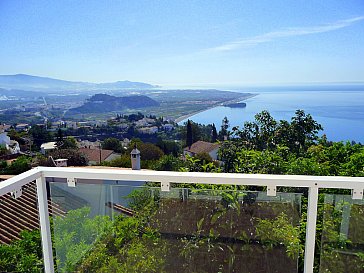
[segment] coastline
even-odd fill
[[[200,113],[214,108],[220,106],[224,106],[227,104],[241,102],[259,95],[259,94],[255,93],[257,94],[251,94],[247,96],[242,97],[231,100],[216,104],[210,107],[188,114],[184,115],[179,117],[174,120],[175,123],[178,123],[190,117]]]

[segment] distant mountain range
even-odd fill
[[[68,81],[44,77],[35,76],[23,74],[18,74],[14,75],[0,75],[0,88],[9,89],[13,89],[35,91],[47,92],[52,91],[83,91],[110,90],[141,89],[149,89],[159,87],[147,83],[139,82],[123,81],[119,81],[111,83],[100,83],[78,82]]]
[[[138,109],[142,108],[155,106],[159,106],[159,103],[149,97],[142,95],[138,95],[119,97],[109,95],[105,94],[95,94],[82,105],[82,106],[68,110],[68,114],[80,113],[84,114],[89,113],[103,113],[117,111],[121,111],[127,109]]]

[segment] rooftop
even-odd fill
[[[212,143],[203,141],[197,141],[190,146],[192,147],[187,147],[183,150],[191,152],[195,154],[206,153],[208,153],[220,147],[220,144],[216,143]]]
[[[114,151],[112,150],[98,149],[80,148],[79,151],[87,157],[89,161],[92,161],[99,162],[101,158],[101,161],[105,161],[108,157],[114,153]]]

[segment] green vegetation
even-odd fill
[[[49,154],[54,158],[52,159],[68,159],[67,163],[69,167],[70,166],[87,166],[88,164],[88,159],[76,149],[57,149],[59,150],[55,150]]]
[[[0,174],[4,174],[15,175],[22,173],[31,169],[31,158],[30,158],[26,156],[20,156],[9,164],[5,161],[0,161]]]
[[[278,122],[271,117],[269,113],[265,111],[255,116],[255,121],[251,122],[246,122],[241,130],[237,128],[233,128],[230,139],[223,142],[220,151],[220,157],[223,162],[223,168],[225,172],[261,173],[276,174],[330,175],[359,176],[363,176],[364,164],[364,148],[361,144],[356,144],[337,142],[328,142],[325,136],[318,137],[318,132],[322,129],[321,125],[314,121],[310,115],[306,115],[303,111],[297,110],[296,115],[292,117],[291,122],[283,121]]]
[[[179,128],[180,130],[180,137],[182,141],[183,145],[183,147],[189,147],[194,143],[200,140],[203,141],[212,142],[216,142],[212,140],[217,139],[217,135],[214,135],[214,125],[208,124],[210,125],[204,125],[196,123],[190,120],[188,120],[185,124]],[[216,127],[215,130],[216,132]]]
[[[53,140],[53,137],[51,133],[43,126],[34,125],[29,131],[29,134],[33,141],[34,147],[37,150],[39,150],[41,145],[42,144]]]
[[[116,167],[120,167],[131,168],[130,152],[134,147],[135,143],[137,145],[137,149],[140,151],[142,156],[141,167],[146,169],[151,168],[153,164],[154,164],[160,159],[164,156],[164,152],[158,146],[151,143],[144,143],[139,139],[133,139],[130,143],[128,149],[120,157],[108,162],[103,162],[103,165],[107,166]]]
[[[307,212],[307,189],[280,188],[277,198],[260,197],[258,192],[261,188],[245,186],[191,184],[187,185],[178,184],[169,194],[162,193],[150,183],[142,190],[130,194],[129,206],[134,212],[133,217],[119,216],[112,222],[106,217],[90,217],[89,209],[70,211],[65,218],[55,218],[54,239],[57,250],[57,265],[60,270],[86,272],[172,272],[178,267],[183,272],[255,272],[259,269],[264,270],[295,272],[298,264],[299,273],[303,271],[303,267]],[[254,121],[245,123],[242,129],[236,127],[229,131],[229,120],[224,118],[219,134],[213,133],[215,126],[201,126],[191,121],[182,127],[181,135],[186,143],[191,136],[196,140],[213,137],[220,139],[221,147],[219,156],[222,163],[212,161],[206,153],[182,159],[175,152],[180,148],[168,142],[159,141],[156,145],[133,139],[129,149],[121,157],[107,164],[111,166],[130,167],[130,152],[135,142],[142,153],[142,167],[159,170],[211,172],[287,174],[364,176],[364,147],[359,144],[328,141],[325,136],[319,137],[318,133],[323,129],[310,115],[298,110],[290,121],[276,121],[267,111],[257,114]],[[322,270],[326,272],[364,272],[363,236],[364,206],[362,202],[353,202],[350,197],[346,200],[347,190],[323,190],[319,194],[318,214],[316,235],[315,272]],[[111,148],[117,148],[120,142],[117,138],[103,141]],[[0,258],[0,269],[7,264]],[[13,269],[22,272],[17,264]],[[36,258],[35,266],[41,266]],[[344,231],[344,226],[351,227]],[[12,261],[17,258],[13,254]]]
[[[41,242],[39,229],[33,231],[22,231],[20,235],[20,240],[15,241],[8,245],[0,244],[0,272],[20,272],[24,273],[33,272],[43,272],[43,263]]]
[[[9,154],[9,152],[4,145],[0,145],[0,156],[3,156]]]
[[[125,109],[136,109],[155,106],[159,106],[159,103],[149,97],[142,95],[134,95],[122,97],[118,97],[105,94],[96,94],[86,101],[82,106],[75,108],[69,110],[67,114],[72,115],[75,113],[104,113],[116,111],[121,111]]]
[[[192,145],[195,141],[193,141],[197,138],[193,136],[192,126],[190,120],[187,121],[186,130],[187,130],[186,137],[186,145],[187,147],[191,147]]]
[[[116,138],[106,138],[102,143],[102,149],[111,150],[112,150],[117,153],[121,153],[123,152],[123,148],[120,141]]]
[[[79,232],[81,225],[70,229],[70,222],[77,223],[85,217],[75,218],[67,216],[64,221],[69,226],[58,226],[55,221],[55,228],[66,237],[61,245],[62,261],[70,260],[72,267],[65,268],[66,262],[58,263],[59,267],[63,271],[71,270],[79,272],[170,272],[178,268],[183,272],[210,272],[219,268],[222,272],[232,271],[243,272],[246,266],[252,271],[262,268],[260,262],[247,264],[249,259],[259,260],[268,255],[272,260],[279,258],[283,264],[275,265],[277,269],[285,267],[292,269],[296,268],[295,260],[302,250],[299,242],[297,221],[299,212],[288,202],[255,202],[256,195],[248,194],[241,191],[201,190],[195,190],[189,199],[188,203],[181,203],[180,199],[175,197],[173,193],[169,196],[162,195],[158,189],[152,188],[146,188],[132,192],[129,205],[135,212],[133,217],[118,216],[110,227],[107,223],[108,231],[96,238],[92,248],[82,240],[72,240],[73,236],[82,237],[82,233],[91,232],[87,228]],[[74,212],[74,216],[81,216],[82,209]],[[175,193],[183,193],[184,189],[177,189]],[[257,216],[261,214],[267,214],[269,218]],[[250,225],[243,224],[250,218]],[[86,221],[94,222],[96,218]],[[244,200],[245,204],[238,200]],[[274,225],[273,234],[271,229]],[[59,246],[55,245],[57,251]]]
[[[321,244],[321,253],[320,270],[324,272],[363,272],[364,268],[364,254],[362,246],[364,241],[363,225],[364,219],[364,206],[362,202],[350,199],[350,196],[340,195],[335,195],[335,202],[331,195],[325,195],[322,211],[323,215],[322,237]],[[347,217],[349,213],[351,217]],[[341,230],[346,228],[349,230]]]
[[[83,208],[69,211],[66,217],[55,217],[54,220],[53,230],[54,236],[54,246],[56,250],[56,262],[59,272],[74,272],[81,259],[92,249],[95,242],[110,232],[111,224],[109,217],[105,216],[100,216],[90,217],[90,207],[85,207]]]

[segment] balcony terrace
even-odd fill
[[[320,251],[319,265],[315,270],[319,272],[364,272],[364,204],[363,197],[364,177],[328,177],[285,175],[165,172],[143,170],[139,171],[103,168],[59,168],[39,167],[0,182],[1,213],[0,220],[11,217],[6,201],[10,198],[30,198],[29,188],[35,198],[34,180],[36,188],[45,272],[97,272],[105,272],[105,265],[129,272],[298,272],[303,268],[305,273],[314,272],[315,254]],[[352,194],[331,194],[326,190],[322,207],[318,206],[320,189],[350,189]],[[319,249],[316,235],[319,231],[322,235]],[[322,217],[322,226],[317,226],[317,217]]]

